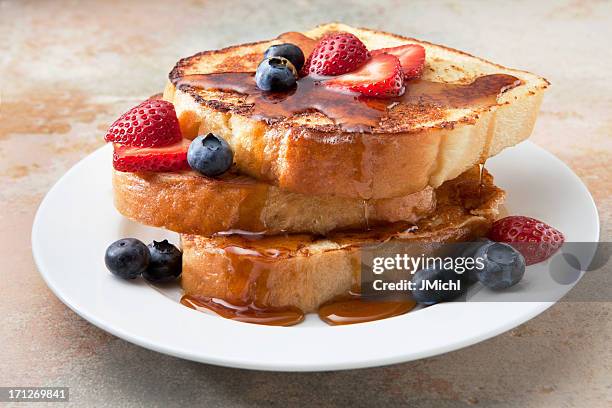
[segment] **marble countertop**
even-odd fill
[[[104,130],[122,111],[162,89],[168,71],[179,58],[202,50],[270,37],[284,31],[304,29],[331,20],[372,27],[449,45],[506,65],[532,71],[545,76],[552,84],[545,98],[532,140],[561,158],[582,178],[596,201],[602,224],[602,241],[611,241],[612,177],[610,166],[612,147],[612,46],[612,3],[603,1],[498,2],[422,1],[280,1],[249,2],[179,1],[0,1],[0,238],[1,280],[0,385],[54,385],[71,387],[71,406],[162,406],[331,405],[373,406],[383,404],[422,407],[494,406],[507,407],[611,406],[612,402],[612,303],[559,303],[526,324],[485,342],[441,356],[383,368],[321,373],[268,373],[216,367],[185,361],[146,350],[114,337],[85,322],[53,296],[37,272],[32,259],[30,237],[33,216],[46,191],[70,166],[103,144]]]

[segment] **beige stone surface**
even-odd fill
[[[425,407],[438,406],[606,407],[612,405],[612,303],[560,303],[528,323],[495,338],[457,352],[391,367],[341,372],[299,374],[267,373],[221,368],[176,359],[134,346],[91,326],[59,302],[45,286],[32,261],[29,232],[36,208],[47,190],[70,166],[103,144],[104,130],[120,112],[162,88],[167,73],[178,58],[202,50],[262,38],[332,20],[391,31],[453,46],[509,66],[523,68],[541,74],[551,81],[532,140],[567,162],[591,190],[601,215],[602,240],[611,241],[612,183],[610,164],[612,145],[612,3],[603,1],[498,2],[420,1],[269,1],[257,2],[219,1],[0,1],[0,385],[54,385],[71,387],[71,406],[171,406],[324,405],[372,406],[382,404]]]

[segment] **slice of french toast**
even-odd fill
[[[456,177],[474,165],[527,138],[531,133],[547,82],[544,78],[523,71],[507,68],[447,47],[383,32],[333,23],[320,26],[304,33],[289,33],[272,40],[240,45],[218,50],[202,52],[179,61],[170,74],[164,98],[174,103],[184,136],[190,138],[203,133],[212,132],[226,139],[233,149],[238,170],[259,180],[267,181],[287,190],[307,194],[328,194],[363,199],[397,197],[423,190],[427,186],[436,187]],[[307,54],[315,40],[328,33],[345,31],[356,35],[371,50],[413,43],[422,45],[426,51],[426,64],[421,80],[407,82],[405,97],[389,103],[379,121],[368,128],[350,129],[325,115],[315,108],[280,116],[262,118],[254,113],[254,106],[248,95],[234,90],[213,88],[200,85],[207,74],[230,72],[254,72],[264,52],[270,45],[286,42],[297,43]],[[503,79],[514,78],[513,84],[503,82],[495,89],[482,77]],[[429,92],[437,93],[445,98],[430,98]],[[356,104],[345,108],[347,112],[355,111]],[[457,88],[461,96],[453,100],[447,99],[457,95]]]
[[[324,238],[310,234],[301,234],[266,236],[251,236],[237,235],[206,237],[195,235],[181,235],[183,258],[182,286],[186,295],[195,297],[218,298],[234,304],[255,304],[268,307],[296,307],[305,312],[315,311],[321,304],[358,286],[360,281],[360,251],[363,246],[391,241],[454,242],[474,240],[486,234],[497,214],[505,193],[493,184],[493,178],[485,171],[481,183],[479,169],[476,167],[453,180],[446,182],[436,190],[437,207],[435,213],[411,226],[405,223],[359,232],[333,233]]]
[[[385,223],[400,221],[415,222],[429,214],[435,209],[435,196],[432,188],[427,188],[419,192],[402,197],[374,200],[365,200],[325,195],[308,195],[286,191],[268,183],[260,182],[249,177],[229,172],[217,178],[207,178],[193,171],[172,173],[130,173],[113,170],[113,188],[115,208],[123,215],[142,224],[164,228],[181,233],[209,236],[223,231],[236,230],[263,232],[268,235],[282,233],[306,233],[321,234],[340,229],[363,229]]]

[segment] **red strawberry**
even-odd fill
[[[415,44],[409,44],[396,47],[379,49],[371,52],[372,56],[382,53],[390,54],[395,56],[400,60],[405,80],[410,79],[417,78],[421,76],[425,61],[425,50],[422,46]]]
[[[116,170],[124,172],[137,172],[146,171],[153,172],[176,171],[185,170],[189,168],[187,161],[187,152],[190,145],[191,141],[186,139],[182,139],[179,142],[168,146],[153,148],[141,148],[115,144],[113,158],[113,166]]]
[[[367,96],[374,97],[391,97],[401,95],[404,91],[403,75],[400,63],[397,57],[387,54],[382,53],[377,55],[356,71],[325,81],[324,84],[329,87],[344,89],[360,93]]]
[[[352,34],[344,32],[339,32],[326,35],[316,44],[314,49],[307,61],[304,69],[307,74],[314,74],[324,76],[332,76],[339,75],[354,71],[366,62],[370,58],[370,54],[364,44],[357,37]]]
[[[171,145],[179,142],[182,138],[176,113],[172,103],[162,100],[153,100],[149,99],[125,113],[111,125],[105,137],[105,141],[123,144],[136,147],[157,147]]]
[[[495,241],[509,243],[523,255],[527,265],[538,263],[547,259],[555,253],[560,248],[564,241],[564,236],[561,232],[550,226],[538,220],[529,217],[521,216],[508,216],[493,223],[492,229],[489,234],[489,238]]]
[[[310,71],[311,61],[312,63],[312,58],[313,54],[310,54],[307,58],[302,68],[299,73],[299,76],[302,77],[309,75]]]

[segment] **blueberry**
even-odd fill
[[[134,238],[125,238],[115,242],[108,247],[105,254],[105,263],[110,272],[119,277],[125,279],[133,279],[141,275],[146,269],[150,261],[149,251],[144,243]]]
[[[417,271],[412,278],[414,288],[411,293],[412,297],[416,302],[427,305],[431,305],[436,303],[453,300],[466,291],[467,287],[467,283],[464,274],[457,274],[450,270],[431,268],[428,268]],[[425,287],[425,282],[431,285],[441,285],[437,287]],[[443,284],[449,286],[444,288]]]
[[[497,290],[511,287],[520,281],[524,275],[525,269],[525,261],[523,256],[518,251],[508,244],[496,242],[491,242],[485,244],[476,251],[475,258],[482,258],[484,263],[484,269],[477,271],[478,280],[486,287]]]
[[[207,135],[200,135],[192,141],[188,149],[187,158],[190,167],[206,176],[211,177],[217,176],[226,172],[231,166],[233,162],[233,153],[227,142],[223,139],[209,132]]]
[[[487,238],[481,238],[476,241],[462,244],[461,248],[462,250],[459,256],[466,259],[468,258],[475,259],[477,251],[484,245],[493,242]],[[480,265],[474,262],[470,262],[471,267],[467,267],[465,272],[467,279],[469,283],[474,283],[478,281],[477,273]]]
[[[148,247],[150,254],[150,262],[148,267],[143,273],[143,277],[149,281],[156,283],[168,282],[174,280],[180,276],[182,271],[182,254],[180,250],[166,240],[160,242],[154,241]]]
[[[266,50],[264,54],[264,59],[277,56],[285,58],[291,62],[297,71],[301,70],[304,64],[305,60],[304,54],[301,49],[297,46],[288,42],[283,44],[273,45]]]
[[[257,86],[262,90],[267,91],[282,91],[287,90],[295,86],[297,77],[297,73],[296,69],[288,59],[281,57],[271,57],[263,60],[259,65],[257,69],[255,78]]]

